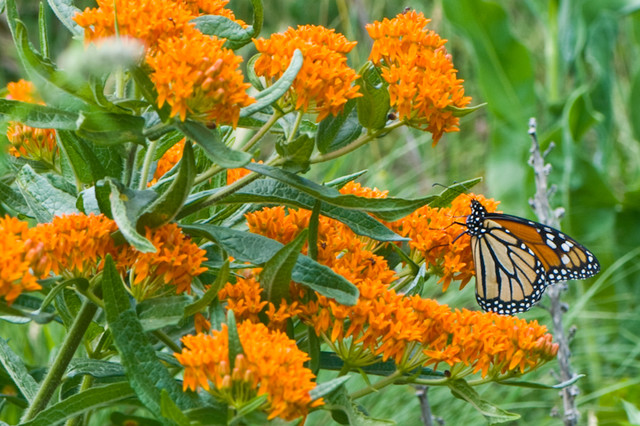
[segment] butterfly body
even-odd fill
[[[497,213],[489,213],[479,201],[471,200],[471,212],[466,221],[467,233],[471,238],[471,247],[476,271],[476,299],[483,310],[509,315],[528,310],[539,301],[548,285],[571,279],[584,279],[592,276],[599,272],[600,268],[598,261],[590,251],[565,234],[553,228],[520,217]]]

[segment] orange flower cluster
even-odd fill
[[[27,243],[29,237],[28,227],[26,223],[11,217],[10,216],[0,217],[0,297],[4,298],[9,305],[24,291],[34,291],[38,290],[42,287],[36,282],[36,278],[32,273],[30,268],[34,260],[35,251],[28,248]]]
[[[51,165],[53,165],[58,154],[58,148],[56,142],[56,134],[54,129],[43,129],[30,127],[18,122],[9,122],[6,135],[11,145],[8,152],[15,157],[23,156],[29,159],[43,161]],[[10,82],[7,86],[8,94],[5,99],[15,100],[30,103],[45,104],[37,95],[35,87],[30,81],[20,80],[17,82]]]
[[[274,34],[268,39],[254,39],[255,48],[262,54],[255,63],[255,71],[257,75],[266,77],[268,82],[281,77],[288,67],[296,49],[300,50],[304,58],[303,65],[293,83],[290,93],[290,102],[296,110],[307,111],[312,108],[318,113],[317,120],[319,122],[330,114],[336,115],[341,111],[348,100],[362,95],[358,92],[359,86],[352,85],[358,76],[347,64],[346,54],[350,52],[357,43],[348,41],[344,36],[322,26],[305,25],[296,29],[290,28],[282,34]]]
[[[234,54],[232,50],[223,48],[224,40],[205,35],[196,30],[184,32],[182,36],[159,40],[157,52],[147,57],[147,62],[153,70],[151,77],[158,92],[158,104],[161,108],[166,101],[171,107],[171,116],[179,116],[183,122],[188,111],[197,119],[235,125],[238,121],[240,109],[256,101],[245,92],[251,84],[245,83],[239,68],[242,58]]]
[[[183,139],[168,149],[158,161],[157,164],[153,179],[148,183],[148,187],[153,185],[179,162],[182,157],[185,142],[187,138],[183,138]]]
[[[321,216],[318,234],[318,261],[328,266],[357,286],[361,296],[355,306],[345,306],[318,294],[312,298],[303,287],[292,286],[292,302],[281,304],[278,310],[286,319],[295,316],[313,327],[345,362],[353,368],[377,362],[377,357],[394,360],[399,369],[410,371],[421,366],[442,363],[465,366],[466,375],[480,371],[482,376],[503,374],[509,372],[524,373],[555,357],[557,349],[545,327],[513,317],[465,310],[453,312],[448,306],[417,296],[408,297],[391,290],[390,285],[399,277],[388,267],[385,259],[373,253],[376,243],[356,235],[340,222]],[[414,249],[434,255],[434,250],[443,244],[438,258],[431,258],[439,267],[449,271],[469,265],[468,273],[472,274],[471,253],[467,265],[446,263],[446,251],[457,250],[453,258],[467,259],[463,253],[469,249],[468,236],[463,235],[452,245],[455,236],[449,230],[457,215],[468,213],[469,200],[458,197],[450,209],[422,209],[395,225],[413,238],[423,235],[424,241],[411,242]],[[289,209],[287,214],[282,206],[247,214],[247,220],[250,230],[286,244],[308,225],[310,211]],[[269,313],[268,319],[278,318],[274,305],[261,300],[259,283],[252,277],[227,285],[220,295],[234,310],[242,313],[241,317],[257,322],[259,313]],[[348,184],[341,192],[384,197],[384,192],[361,187],[357,184]],[[447,279],[467,279],[466,270],[448,274]],[[477,197],[493,211],[497,203]],[[244,299],[244,294],[251,295],[251,299]]]
[[[152,230],[147,230],[147,236],[158,249],[158,253],[141,253],[127,244],[117,246],[111,236],[117,229],[116,223],[102,215],[73,214],[56,217],[49,223],[43,223],[29,229],[26,223],[10,217],[0,218],[0,296],[10,303],[23,291],[32,291],[40,289],[35,279],[45,278],[52,272],[65,278],[91,278],[102,269],[106,254],[113,256],[119,270],[123,273],[130,269],[132,280],[132,293],[143,298],[154,296],[166,283],[175,286],[177,294],[189,290],[192,279],[207,269],[201,265],[204,260],[204,251],[186,237],[174,223]]]
[[[469,235],[463,233],[465,229],[462,224],[471,211],[470,200],[474,198],[481,202],[489,212],[495,212],[499,203],[492,199],[487,199],[480,195],[468,194],[461,194],[452,203],[451,208],[432,208],[426,205],[402,219],[391,224],[391,228],[399,234],[411,239],[409,246],[414,252],[418,252],[420,256],[430,268],[430,272],[442,277],[439,282],[443,282],[443,291],[446,291],[452,280],[461,281],[460,289],[464,287],[475,274]]]
[[[238,409],[256,396],[267,395],[267,403],[263,409],[269,412],[269,419],[280,417],[286,420],[292,420],[307,415],[309,409],[323,404],[322,400],[311,401],[309,393],[315,386],[313,373],[303,365],[310,357],[296,347],[296,343],[281,332],[269,330],[263,324],[246,321],[238,325],[238,334],[244,353],[236,356],[233,369],[230,369],[228,333],[226,324],[222,325],[222,330],[207,334],[187,335],[182,340],[185,347],[182,352],[173,354],[185,368],[183,385],[184,389],[196,390],[200,387]]]
[[[241,108],[255,101],[245,93],[250,84],[243,82],[243,76],[238,68],[242,58],[236,55],[229,49],[223,48],[224,40],[207,36],[198,31],[190,21],[205,13],[219,14],[235,21],[234,13],[223,8],[229,0],[202,1],[172,0],[146,0],[142,1],[126,0],[107,1],[99,0],[97,9],[87,9],[73,18],[84,29],[86,42],[116,35],[133,37],[142,40],[147,46],[146,62],[152,69],[151,79],[155,84],[158,95],[158,106],[162,107],[166,101],[171,107],[171,116],[179,116],[183,122],[188,111],[196,119],[236,125]],[[244,22],[236,20],[241,26],[247,26]]]
[[[175,287],[178,294],[184,292],[190,293],[192,278],[208,270],[202,264],[205,260],[205,250],[201,249],[187,237],[175,223],[170,223],[154,229],[146,228],[145,236],[158,250],[154,253],[142,253],[129,246],[118,256],[118,262],[121,267],[129,270],[131,285],[131,290],[135,298],[139,301],[160,295],[168,283]]]
[[[458,79],[450,57],[443,45],[447,42],[433,31],[425,28],[430,21],[423,14],[415,11],[408,11],[393,18],[375,22],[366,26],[367,31],[374,41],[369,58],[372,62],[382,68],[382,76],[389,85],[391,103],[397,110],[401,120],[406,120],[411,126],[427,130],[433,134],[433,141],[435,145],[444,133],[458,130],[459,119],[455,116],[451,107],[462,108],[469,104],[472,98],[464,96],[463,80]]]
[[[47,276],[51,270],[57,275],[62,275],[67,278],[78,277],[90,278],[97,271],[102,268],[102,260],[109,254],[114,255],[116,251],[115,243],[110,235],[118,229],[115,222],[102,215],[71,214],[56,217],[49,223],[42,223],[31,229],[31,239],[38,250],[40,259],[36,272],[40,275]]]

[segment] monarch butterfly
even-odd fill
[[[600,269],[599,262],[590,251],[565,234],[548,226],[515,216],[498,213],[489,213],[479,201],[472,199],[471,204],[471,213],[465,221],[466,232],[471,238],[471,247],[476,273],[476,299],[483,310],[512,315],[518,312],[525,312],[539,301],[548,285],[571,279],[585,279],[598,273]]]

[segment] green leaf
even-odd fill
[[[145,122],[142,117],[125,114],[120,114],[101,112],[86,112],[82,111],[79,117],[77,134],[100,145],[116,145],[131,142],[141,144],[145,142],[145,137],[143,133]]]
[[[161,414],[163,418],[168,419],[174,422],[180,426],[190,426],[190,422],[188,418],[170,397],[167,391],[164,388],[161,392]]]
[[[350,399],[344,386],[340,386],[335,390],[328,394],[324,398],[325,404],[322,409],[330,410],[333,418],[337,423],[360,426],[387,426],[397,424],[393,421],[373,418],[364,413],[360,407],[355,402]]]
[[[103,386],[91,388],[75,395],[69,397],[60,402],[53,405],[39,413],[32,420],[19,424],[22,426],[48,426],[61,423],[90,411],[96,410],[103,407],[109,407],[118,402],[131,397],[135,395],[130,385],[124,381]]]
[[[245,166],[251,159],[251,155],[247,153],[233,150],[225,145],[220,139],[219,130],[210,131],[204,124],[188,120],[184,122],[179,122],[175,125],[185,136],[194,141],[200,146],[211,160],[218,165],[225,168],[236,168]]]
[[[108,255],[105,262],[102,282],[105,315],[123,366],[131,386],[142,403],[153,413],[157,415],[161,412],[160,392],[164,388],[181,409],[191,408],[193,404],[187,395],[183,392],[167,369],[157,357],[144,332],[130,301],[122,280],[110,255]]]
[[[139,321],[145,331],[150,331],[160,329],[164,327],[177,324],[183,317],[184,309],[192,302],[192,298],[185,295],[170,296],[148,299],[137,304],[136,309]]]
[[[127,241],[138,250],[144,253],[155,253],[157,250],[153,244],[143,236],[137,232],[135,225],[137,221],[137,214],[144,204],[142,201],[149,196],[143,197],[143,194],[137,194],[132,198],[126,194],[129,192],[131,196],[133,191],[128,191],[123,194],[117,184],[112,179],[108,178],[107,181],[111,191],[110,192],[109,200],[111,213],[120,231]],[[150,191],[140,191],[146,193]]]
[[[239,336],[235,316],[233,310],[228,310],[227,313],[226,323],[228,328],[228,339],[229,355],[228,353],[229,360],[230,370],[233,371],[236,358],[239,355],[243,355],[244,351]]]
[[[580,379],[587,376],[583,374],[575,375],[572,379],[554,385],[550,385],[532,382],[522,381],[517,381],[509,380],[501,381],[498,383],[505,385],[530,388],[539,389],[563,389],[575,383]]]
[[[257,38],[261,31],[263,25],[264,13],[264,9],[262,0],[250,0],[253,7],[253,23],[252,21],[253,32],[252,37]]]
[[[261,92],[265,90],[265,88],[260,78],[256,75],[254,66],[256,61],[258,60],[261,54],[259,53],[254,55],[247,61],[246,70],[246,76],[249,81],[254,88]]]
[[[148,206],[138,220],[136,229],[143,230],[145,226],[154,228],[169,222],[175,217],[183,205],[192,188],[196,173],[195,157],[190,143],[186,143],[184,147],[183,154],[178,166],[178,171],[176,176],[166,190]]]
[[[254,181],[218,203],[271,203],[282,205],[294,206],[310,210],[314,208],[316,201],[312,196],[277,180],[267,178]],[[406,239],[393,232],[377,220],[364,212],[351,209],[347,209],[322,202],[321,211],[322,215],[338,220],[346,225],[356,234],[369,237],[379,241],[402,241]]]
[[[13,382],[19,389],[29,403],[32,403],[34,399],[39,387],[37,383],[29,373],[20,357],[13,352],[5,340],[0,337],[0,362],[6,372],[11,378]]]
[[[182,229],[186,233],[206,238],[215,242],[239,261],[250,262],[257,265],[266,263],[283,245],[276,241],[260,235],[206,224],[197,225],[183,225]],[[335,299],[339,304],[352,305],[356,303],[359,295],[358,289],[343,277],[337,274],[327,267],[318,263],[303,255],[299,255],[295,266],[292,272],[292,280],[301,283],[323,295]]]
[[[237,23],[223,16],[217,15],[203,15],[189,21],[194,23],[196,28],[205,34],[215,36],[226,39],[223,47],[230,49],[235,50],[251,42],[254,32],[251,26],[244,28]]]
[[[301,250],[307,240],[308,230],[305,229],[292,241],[277,251],[275,255],[267,261],[260,275],[260,283],[264,293],[265,299],[279,306],[283,299],[286,301],[290,301],[290,295],[289,288],[291,280],[291,274]]]
[[[282,159],[284,159],[283,168],[293,173],[301,172],[305,172],[309,170],[309,159],[314,149],[314,140],[306,134],[300,134],[297,138],[290,142],[286,142],[283,138],[276,143],[276,150]]]
[[[446,382],[454,396],[467,402],[470,404],[484,416],[490,424],[501,423],[518,420],[520,415],[503,410],[481,398],[475,390],[463,379],[459,379]]]
[[[60,130],[56,132],[57,139],[61,148],[68,159],[76,177],[81,183],[91,183],[103,178],[107,175],[101,161],[93,151],[91,146],[84,140],[78,137],[72,132]]]
[[[319,123],[316,138],[316,144],[320,152],[324,154],[342,148],[359,137],[362,132],[362,126],[359,122],[357,116],[355,100],[349,100],[345,105],[344,109],[336,116],[330,115]]]
[[[315,385],[317,386],[309,392],[312,402],[318,399],[326,396],[333,392],[342,386],[348,381],[350,380],[352,376],[341,376],[331,380]]]
[[[640,410],[633,404],[623,399],[622,401],[624,409],[627,415],[629,422],[633,425],[640,425]]]
[[[125,375],[125,371],[123,367],[120,363],[106,361],[102,360],[85,358],[74,358],[71,361],[65,374],[67,378],[72,378],[78,376],[90,375],[95,378],[101,378],[120,377]]]
[[[17,213],[29,216],[31,215],[31,210],[25,199],[19,191],[19,190],[13,188],[0,181],[0,201],[6,206],[17,212]]]
[[[436,199],[435,195],[412,200],[397,198],[385,198],[376,199],[360,197],[350,194],[343,195],[336,189],[320,185],[314,182],[294,174],[278,168],[257,163],[251,163],[244,166],[250,170],[280,181],[310,195],[314,198],[319,199],[330,204],[349,209],[354,209],[366,211],[374,214],[384,220],[389,221],[397,220],[405,216],[420,207]]]
[[[334,188],[340,189],[348,183],[367,173],[367,170],[363,170],[358,172],[340,177],[337,178],[323,184],[324,186],[328,186]]]
[[[448,187],[441,193],[437,196],[433,197],[433,200],[428,203],[429,206],[435,208],[440,208],[449,206],[453,200],[463,193],[465,193],[478,183],[482,181],[482,177],[478,177],[463,182],[457,183]]]
[[[79,116],[78,114],[48,106],[23,102],[14,100],[0,99],[0,117],[7,120],[16,121],[35,128],[50,128],[62,130],[75,130],[79,127],[77,123]]]
[[[356,84],[360,86],[359,92],[364,96],[356,98],[358,118],[359,123],[365,128],[375,130],[381,129],[386,125],[388,112],[390,108],[390,97],[388,89],[388,84],[382,77],[377,67],[369,60],[360,70],[360,77],[356,80]]]
[[[227,282],[229,277],[229,260],[227,259],[223,264],[217,276],[215,281],[201,298],[195,302],[186,306],[184,310],[183,316],[187,317],[201,311],[210,305],[212,301],[216,298],[219,291]]]
[[[46,223],[51,221],[55,215],[59,215],[77,213],[78,211],[75,206],[76,198],[55,187],[44,177],[38,174],[26,163],[20,170],[16,178],[16,183],[26,202],[32,211],[34,216],[39,223]]]
[[[446,110],[451,111],[455,117],[463,117],[473,112],[474,112],[487,105],[487,103],[482,103],[480,104],[475,106],[462,108],[459,108],[452,105],[447,105],[445,109]]]
[[[80,38],[84,33],[84,29],[77,24],[73,19],[74,16],[82,11],[74,6],[72,0],[48,0],[48,4],[58,18],[68,29],[74,37]]]
[[[287,69],[278,81],[263,91],[258,93],[254,98],[257,99],[255,103],[243,108],[240,113],[241,118],[247,117],[269,106],[280,98],[288,91],[302,66],[303,62],[303,55],[297,48],[293,53],[291,61]]]

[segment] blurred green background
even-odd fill
[[[501,211],[534,219],[527,201],[534,192],[533,173],[527,163],[531,142],[527,132],[529,117],[537,117],[539,137],[544,150],[552,140],[556,145],[547,158],[553,166],[549,180],[558,187],[551,204],[567,209],[561,228],[593,251],[603,264],[603,272],[589,281],[572,282],[564,299],[569,307],[565,325],[577,327],[571,346],[574,371],[587,375],[578,382],[581,424],[618,425],[630,421],[623,400],[640,408],[640,282],[638,278],[640,243],[640,107],[636,106],[640,97],[640,2],[619,0],[509,1],[459,0],[427,1],[331,0],[267,0],[263,36],[300,24],[319,24],[333,28],[359,43],[349,58],[357,70],[367,58],[371,43],[363,25],[397,14],[407,7],[421,11],[432,20],[430,27],[449,41],[446,46],[475,105],[486,102],[487,106],[462,119],[459,133],[446,134],[435,148],[431,147],[431,135],[402,128],[336,161],[314,166],[307,176],[319,182],[365,169],[369,172],[359,181],[364,185],[389,190],[391,195],[415,198],[439,191],[432,183],[447,184],[483,175],[485,182],[473,190],[501,201]],[[523,389],[489,384],[476,389],[485,399],[499,403],[500,407],[523,415],[519,424],[560,424],[560,419],[551,417],[552,409],[562,409],[558,391]],[[373,417],[392,418],[402,425],[422,424],[414,389],[400,386],[360,400]],[[431,388],[428,395],[433,414],[449,425],[483,423],[482,416],[469,406],[451,396],[447,389]],[[0,88],[21,76],[6,24],[0,20]],[[14,349],[28,354],[34,364],[46,363],[41,345],[52,345],[60,336],[59,330],[41,335],[39,339],[13,341]],[[454,284],[445,295],[434,282],[426,293],[453,306],[476,308],[471,284],[461,292]],[[54,58],[70,41],[70,36],[47,7]],[[21,1],[18,5],[33,39],[37,40],[37,1]],[[248,0],[232,0],[228,6],[242,19],[251,21],[251,8]],[[525,378],[550,384],[557,383],[550,364]],[[551,326],[544,298],[540,306],[522,316]],[[326,424],[329,417],[323,412],[311,415],[306,424]],[[239,52],[248,58],[254,53],[249,45]],[[0,324],[0,335],[7,337],[5,326]]]

